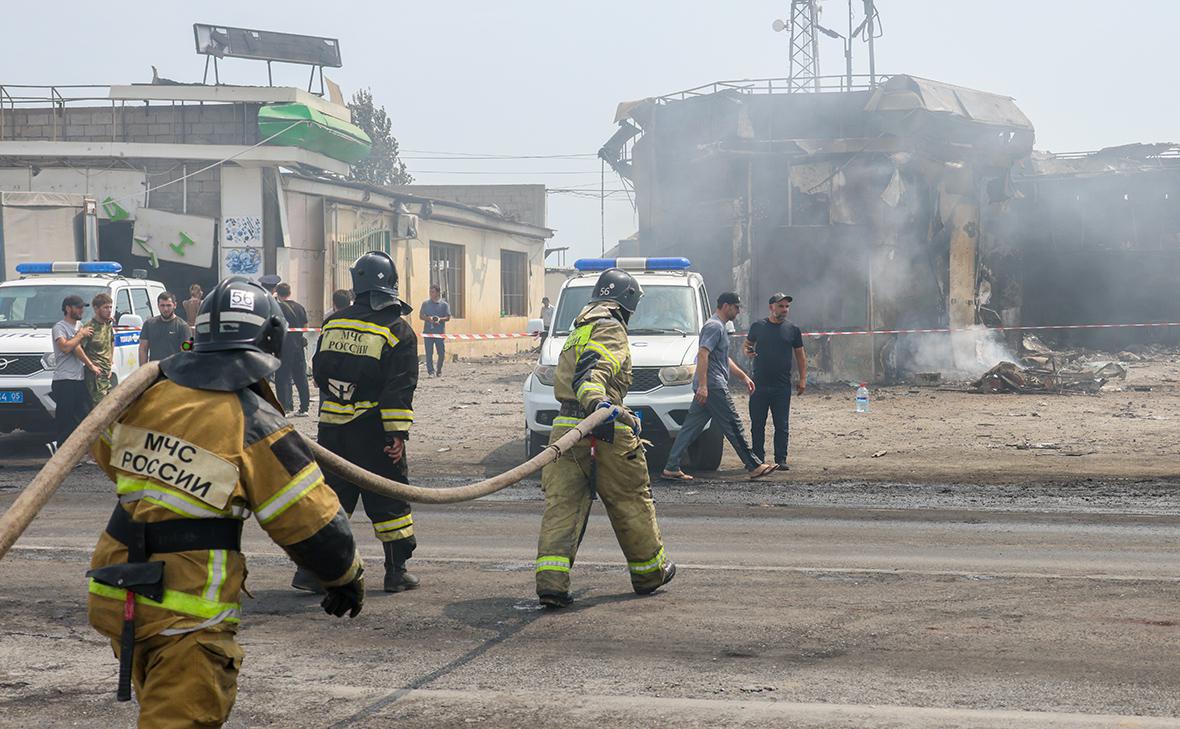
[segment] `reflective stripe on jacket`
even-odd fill
[[[324,322],[313,359],[313,375],[321,396],[320,425],[329,427],[344,425],[365,417],[378,417],[386,433],[407,434],[413,422],[412,400],[418,377],[417,336],[401,315],[401,307],[396,305],[374,311],[363,301],[334,313]]]
[[[354,579],[362,564],[337,498],[327,484],[307,445],[282,416],[267,385],[231,392],[192,389],[164,379],[151,386],[94,445],[94,457],[115,484],[119,502],[134,520],[144,522],[220,518],[246,519],[253,512],[265,532],[297,561],[312,569],[327,585],[344,584]],[[147,559],[164,561],[165,592],[160,602],[137,596],[137,639],[214,627],[232,630],[239,619],[240,595],[246,572],[242,553],[223,549],[204,549],[148,555]],[[89,614],[92,626],[115,639],[121,632],[124,590],[90,581]],[[90,564],[94,568],[127,562],[127,548],[104,530]]]

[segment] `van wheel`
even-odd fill
[[[690,468],[697,471],[715,471],[720,467],[723,451],[724,439],[722,431],[714,422],[708,427],[686,451],[686,465]]]

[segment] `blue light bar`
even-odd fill
[[[33,274],[67,273],[118,274],[123,270],[120,263],[112,261],[96,261],[90,262],[62,261],[60,262],[36,262],[20,263],[15,266],[17,273],[26,275]]]
[[[650,258],[636,257],[621,257],[619,258],[596,258],[578,259],[573,263],[576,270],[586,272],[607,270],[611,268],[620,268],[626,270],[655,271],[670,271],[685,270],[689,268],[692,263],[685,257],[654,257]]]

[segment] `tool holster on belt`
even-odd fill
[[[599,441],[609,443],[613,443],[614,439],[614,422],[604,422],[591,431],[591,437]],[[579,419],[583,419],[589,415],[576,403],[566,401],[561,403],[559,414],[560,416],[575,417]]]
[[[121,505],[116,505],[105,530],[109,535],[126,546],[128,551],[128,563],[104,566],[87,572],[87,576],[102,584],[125,590],[124,620],[120,641],[120,665],[117,695],[117,701],[129,701],[131,697],[131,673],[135,639],[135,595],[140,595],[159,603],[164,597],[164,561],[146,561],[153,554],[206,549],[223,549],[239,551],[242,522],[236,519],[185,519],[151,523],[135,521]]]

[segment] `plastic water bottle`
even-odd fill
[[[861,383],[856,390],[856,407],[855,412],[860,413],[867,413],[869,410],[869,392],[866,383]]]

